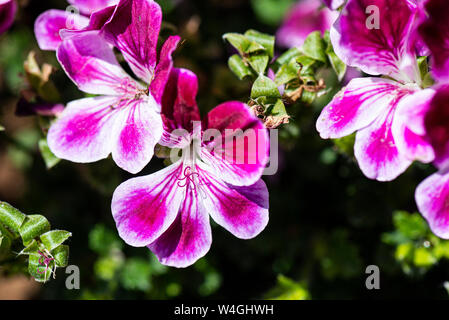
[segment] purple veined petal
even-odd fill
[[[417,188],[415,194],[415,198],[419,211],[427,221],[433,233],[441,238],[449,239],[449,208],[447,204],[449,199],[449,173],[443,173],[439,172],[432,175],[423,181]]]
[[[438,88],[436,93],[430,103],[430,107],[425,116],[424,123],[427,137],[428,137],[435,153],[435,159],[434,164],[441,170],[447,170],[449,167],[449,84]]]
[[[202,199],[204,206],[216,223],[220,225],[237,237],[241,239],[251,239],[255,237],[263,231],[267,225],[269,220],[268,197],[268,190],[263,182],[258,182],[252,186],[233,188],[215,176],[215,173],[209,173],[207,167],[200,163],[198,164],[202,169],[199,170],[201,183],[200,187],[204,189],[204,196]],[[259,199],[254,199],[249,195],[259,194]],[[250,190],[253,188],[257,189],[254,191]]]
[[[342,6],[345,2],[345,0],[323,0],[326,5],[332,10],[336,10]]]
[[[343,88],[323,110],[316,124],[317,129],[323,139],[336,138],[340,138],[349,135],[358,130],[366,127],[372,123],[379,115],[387,111],[395,97],[394,93],[400,88],[400,84],[391,80],[379,78],[357,78],[350,81],[347,87]]]
[[[246,186],[251,185],[258,181],[262,175],[268,162],[270,145],[268,132],[262,122],[254,116],[246,104],[234,101],[221,104],[208,113],[205,126],[209,130],[213,130],[221,135],[216,138],[212,132],[211,140],[207,135],[203,135],[203,145],[201,152],[201,158],[209,167],[217,177],[230,184],[238,186]]]
[[[380,116],[369,126],[357,132],[354,150],[355,156],[358,162],[360,168],[366,177],[380,181],[392,181],[406,170],[411,165],[412,160],[407,159],[404,155],[399,152],[394,139],[391,128],[396,106],[401,97],[397,97],[396,101],[392,103],[392,106]]]
[[[0,3],[0,34],[4,33],[4,32],[10,28],[14,21],[17,10],[17,4],[15,0],[1,0]]]
[[[331,29],[330,36],[335,52],[347,65],[359,68],[370,75],[387,75],[399,80],[408,82],[417,80],[416,58],[411,42],[410,36],[415,25],[415,20],[419,11],[417,4],[409,0],[348,0],[340,16]],[[370,25],[370,13],[365,13],[370,6],[374,8],[379,8],[380,21],[378,26]]]
[[[395,143],[400,152],[410,160],[418,160],[424,163],[428,163],[433,161],[435,157],[434,151],[426,134],[424,122],[425,116],[429,109],[431,100],[435,94],[435,90],[430,89],[421,90],[411,95],[405,96],[399,103],[394,118],[392,126],[392,131]]]
[[[88,16],[97,11],[106,7],[112,6],[118,4],[119,0],[68,0],[69,3],[76,7],[84,14]]]
[[[114,219],[120,236],[126,243],[132,246],[139,247],[147,246],[151,244],[164,234],[174,222],[177,217],[186,192],[180,192],[178,184],[180,175],[182,171],[182,162],[178,162],[162,170],[148,176],[140,177],[129,180],[121,184],[114,192],[111,205],[112,213]]]
[[[66,108],[57,120],[50,128],[48,134],[48,144],[52,152],[59,158],[79,163],[88,163],[107,158],[111,152],[115,143],[118,130],[117,119],[119,115],[119,109],[112,109],[111,106],[116,105],[120,99],[116,97],[100,97],[88,98],[74,101],[68,104]]]
[[[170,76],[170,74],[173,68],[173,63],[172,54],[176,49],[181,38],[178,36],[170,36],[166,41],[163,46],[160,53],[160,57],[155,70],[154,78],[150,85],[150,91],[157,102],[161,103],[164,92],[165,87]]]
[[[42,101],[32,102],[27,101],[25,98],[21,98],[17,103],[17,107],[15,113],[16,116],[24,117],[25,116],[33,116],[37,115],[49,117],[56,116],[60,115],[65,109],[64,105],[60,104],[50,103]]]
[[[104,25],[111,19],[115,11],[116,6],[110,6],[95,12],[91,15],[89,21],[88,25],[84,28],[76,29],[64,29],[59,32],[61,39],[67,39],[73,36],[75,36],[81,33],[85,33],[86,31],[101,30]]]
[[[119,129],[118,140],[114,146],[112,153],[113,158],[117,165],[128,172],[135,174],[139,172],[149,163],[153,156],[155,146],[159,141],[162,135],[162,120],[160,115],[157,111],[158,105],[150,95],[140,100],[133,100],[126,102],[126,106],[121,106],[121,114],[118,123]]]
[[[276,38],[279,44],[285,47],[301,47],[307,37],[311,32],[318,31],[324,32],[329,29],[338,16],[338,13],[332,11],[325,7],[323,9],[321,0],[305,0],[297,3],[294,7],[290,9],[282,25],[278,31]]]
[[[155,253],[161,263],[172,267],[183,268],[193,265],[198,260],[206,255],[210,248],[212,241],[211,226],[210,228],[209,214],[203,206],[202,199],[197,196],[190,188],[179,210],[178,217],[168,230],[158,238],[155,242],[148,246],[151,251]]]
[[[185,146],[185,143],[190,142],[190,134],[193,129],[192,122],[201,120],[196,100],[198,89],[198,80],[196,75],[188,69],[178,69],[174,68],[172,71],[167,82],[162,99],[162,115],[164,126],[164,132],[160,144],[169,147],[174,147],[181,148]],[[179,136],[173,133],[177,129],[184,129],[183,135]]]
[[[48,10],[40,15],[35,22],[34,29],[35,35],[40,49],[45,50],[56,50],[61,42],[60,31],[71,27],[75,29],[82,29],[89,23],[89,19],[80,15],[73,16],[70,12],[59,10]]]
[[[82,91],[92,94],[119,95],[129,95],[144,87],[129,77],[119,64],[116,59],[113,51],[109,44],[105,41],[94,31],[90,31],[70,38],[62,42],[57,51],[57,58],[66,73],[79,88]]]
[[[162,20],[162,12],[160,6],[152,0],[121,0],[112,19],[105,25],[102,31],[104,35],[113,45],[119,49],[135,74],[137,76],[146,83],[151,83],[153,79],[157,60],[157,43]]]
[[[445,82],[449,81],[449,25],[447,20],[449,15],[449,2],[445,0],[427,0],[425,7],[428,14],[428,18],[419,28],[419,32],[432,54],[431,63],[432,61],[432,72],[435,78],[441,82]]]

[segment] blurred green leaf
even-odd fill
[[[310,295],[307,289],[303,285],[292,280],[282,275],[278,275],[278,282],[277,286],[268,293],[267,296],[268,299],[277,300],[310,300]]]
[[[19,229],[25,220],[27,216],[21,212],[7,203],[2,201],[0,204],[0,223],[7,227],[12,234],[17,238],[19,235]]]
[[[345,76],[347,70],[347,66],[346,65],[335,53],[331,42],[330,37],[329,31],[326,31],[324,38],[324,40],[327,44],[326,51],[327,56],[333,69],[337,75],[339,81],[342,81]]]
[[[310,34],[306,39],[302,48],[303,53],[307,56],[324,63],[326,63],[327,60],[326,55],[326,45],[324,41],[321,37],[321,32],[319,31],[315,31]]]
[[[116,232],[109,229],[105,226],[101,224],[97,224],[89,233],[89,245],[90,249],[101,255],[108,255],[112,250],[116,249],[121,250],[123,247],[123,243],[117,235]]]
[[[138,258],[129,258],[126,262],[121,273],[121,283],[124,288],[128,290],[138,290],[146,292],[151,289],[151,265],[145,260]]]
[[[275,26],[277,27],[284,17],[286,13],[291,6],[296,0],[251,0],[252,7],[256,15],[260,21],[268,25]]]
[[[39,142],[39,149],[42,156],[46,165],[47,169],[51,169],[61,161],[62,160],[58,158],[53,154],[48,146],[47,139],[41,139]]]

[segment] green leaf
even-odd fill
[[[418,66],[420,71],[421,79],[424,79],[425,77],[429,72],[428,58],[424,56],[423,57],[419,57],[417,60]]]
[[[413,214],[409,214],[408,212],[404,211],[396,211],[393,218],[394,224],[398,231],[404,235],[408,239],[414,240],[419,239],[425,237],[427,232],[428,228],[424,219],[417,213]]]
[[[326,31],[324,38],[324,39],[327,44],[326,53],[331,65],[333,69],[337,75],[339,81],[342,81],[345,75],[347,70],[347,66],[346,65],[335,53],[330,38],[329,31]]]
[[[19,232],[22,238],[22,243],[26,246],[32,242],[32,240],[38,237],[44,233],[49,231],[51,229],[50,224],[47,219],[43,216],[39,215],[28,215],[25,220],[21,227],[19,228]]]
[[[252,99],[256,99],[260,97],[278,98],[282,98],[277,87],[275,83],[269,78],[265,76],[261,75],[256,79],[256,80],[253,85],[252,89],[251,96]]]
[[[39,243],[35,240],[34,239],[18,254],[21,255],[31,255],[29,254],[37,253],[40,248],[39,247]]]
[[[419,267],[427,267],[431,266],[437,262],[437,260],[432,253],[432,252],[425,248],[421,247],[422,248],[417,248],[414,253],[414,264]]]
[[[60,246],[54,249],[51,253],[53,255],[57,267],[65,267],[68,265],[69,255],[69,247],[66,245],[60,245]]]
[[[305,55],[310,57],[321,62],[326,63],[326,61],[327,63],[325,49],[326,51],[326,45],[322,38],[321,37],[321,32],[319,31],[315,31],[310,34],[306,39],[302,48],[302,50]]]
[[[116,249],[121,250],[123,247],[123,243],[117,235],[116,232],[109,229],[102,224],[98,224],[90,231],[89,236],[89,248],[97,253],[101,255],[107,255],[111,252]]]
[[[276,60],[276,64],[281,65],[288,63],[294,58],[298,57],[302,55],[302,53],[297,47],[293,47],[284,53]]]
[[[270,111],[269,114],[279,117],[288,116],[285,106],[282,100],[283,99],[278,99],[273,107]]]
[[[227,40],[230,44],[236,48],[242,56],[260,51],[262,51],[266,49],[261,45],[248,39],[248,38],[241,34],[235,33],[228,33],[224,35],[223,34],[223,39]]]
[[[5,236],[0,236],[0,261],[1,261],[8,257],[11,253],[11,239]]]
[[[347,156],[351,158],[355,157],[354,156],[354,147],[356,134],[355,133],[348,136],[341,138],[333,140],[336,148],[339,153]]]
[[[245,64],[243,60],[239,55],[235,54],[235,55],[231,56],[228,61],[228,65],[232,72],[242,81],[245,77],[249,77],[253,75],[253,73],[251,69]]]
[[[12,232],[16,239],[19,235],[19,229],[25,220],[27,216],[21,212],[17,209],[13,207],[9,204],[5,202],[0,202],[0,222]]]
[[[41,254],[38,253],[34,253],[29,255],[29,259],[28,270],[29,274],[38,282],[43,282],[41,283],[47,282],[50,278],[55,265],[54,261],[49,262],[48,265],[49,266],[45,265],[45,260]]]
[[[274,36],[267,34],[262,33],[255,30],[249,30],[243,34],[247,37],[246,38],[264,47],[266,51],[271,58],[274,56],[275,38]]]
[[[251,66],[258,74],[263,75],[268,65],[269,59],[268,55],[264,54],[252,54],[248,59],[248,61]]]
[[[278,275],[278,285],[268,293],[268,299],[277,300],[306,300],[310,299],[310,295],[308,291],[305,286],[290,279],[282,275]]]
[[[69,232],[61,230],[53,230],[45,233],[40,236],[42,243],[45,247],[50,252],[55,249],[63,243],[70,237],[73,235]]]
[[[57,158],[51,151],[48,146],[47,140],[42,138],[39,142],[39,149],[46,165],[47,169],[51,169],[61,161],[61,159]]]

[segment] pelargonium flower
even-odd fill
[[[51,127],[48,134],[48,144],[53,153],[59,158],[82,163],[94,162],[107,157],[110,153],[117,165],[133,174],[141,171],[152,158],[155,146],[162,136],[162,122],[160,114],[160,107],[161,98],[173,64],[171,56],[181,38],[177,36],[169,37],[163,46],[158,57],[157,44],[162,18],[161,6],[151,0],[121,0],[114,15],[100,31],[100,35],[95,31],[81,33],[63,41],[57,49],[57,58],[64,70],[81,91],[98,96],[74,101],[68,104],[65,110]],[[148,85],[143,85],[126,74],[117,61],[110,44],[119,49],[137,77]]]
[[[407,126],[403,113],[407,113],[408,106],[420,105],[422,110],[432,97],[434,93],[433,89],[421,90],[422,83],[417,64],[417,20],[421,17],[420,6],[416,0],[349,0],[331,30],[331,40],[337,55],[349,66],[356,67],[373,76],[384,75],[391,79],[374,77],[353,79],[323,110],[317,122],[317,128],[322,138],[340,138],[357,132],[354,149],[356,158],[363,173],[369,178],[384,181],[392,180],[405,171],[415,159],[427,163],[434,160],[434,152],[422,129],[422,123],[418,123],[414,126]],[[368,28],[366,24],[368,16],[366,8],[372,5],[378,6],[381,15],[379,29]]]
[[[216,222],[237,237],[243,239],[249,239],[258,235],[268,223],[268,193],[265,183],[260,179],[268,160],[268,134],[261,121],[254,116],[245,104],[238,102],[227,102],[215,107],[201,123],[195,99],[198,87],[196,75],[189,71],[177,69],[172,74],[163,99],[163,115],[165,132],[160,144],[182,150],[182,156],[175,163],[164,169],[148,176],[131,179],[118,187],[114,193],[112,203],[112,211],[120,236],[130,245],[138,247],[146,246],[155,253],[161,263],[176,267],[187,267],[205,255],[209,250],[212,240],[209,216]],[[239,152],[243,156],[244,162],[237,159]]]
[[[48,10],[43,13],[36,19],[34,28],[35,34],[39,47],[43,50],[56,50],[62,40],[61,35],[62,30],[99,30],[111,16],[114,11],[115,6],[120,0],[67,0],[70,4],[79,9],[82,15],[68,11],[54,9]],[[91,17],[91,23],[88,22]]]
[[[276,38],[279,44],[286,47],[301,47],[309,34],[315,31],[320,31],[323,33],[330,28],[332,24],[339,14],[325,7],[322,8],[322,0],[302,0],[295,5],[288,13],[283,24],[278,31]]]
[[[342,6],[345,2],[347,0],[324,0],[324,3],[332,10],[336,10]]]
[[[15,0],[0,0],[0,34],[4,33],[7,29],[9,29],[14,21],[15,16],[17,11],[17,4]]]

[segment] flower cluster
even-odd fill
[[[207,253],[212,241],[209,217],[239,238],[249,239],[258,235],[268,223],[268,191],[261,177],[268,160],[268,133],[262,122],[251,113],[247,105],[239,102],[226,102],[214,108],[202,122],[196,102],[198,82],[195,74],[188,70],[173,68],[172,56],[181,38],[177,36],[170,36],[158,51],[158,42],[162,19],[161,7],[152,0],[90,1],[72,0],[72,4],[78,5],[85,16],[76,17],[74,24],[67,25],[67,20],[74,18],[64,11],[51,10],[41,15],[35,23],[35,32],[41,49],[56,50],[57,59],[68,76],[84,93],[94,96],[70,102],[48,130],[48,146],[57,157],[78,163],[90,163],[106,158],[110,155],[118,166],[133,174],[140,172],[152,159],[156,145],[173,150],[173,154],[181,152],[181,156],[173,160],[170,166],[154,174],[129,180],[118,187],[112,199],[112,211],[120,236],[130,245],[138,247],[146,246],[155,253],[163,264],[178,267],[188,267]],[[119,51],[138,80],[126,73],[117,60],[114,49]]]
[[[424,181],[416,190],[416,203],[435,234],[444,238],[449,238],[449,176],[448,172],[449,154],[449,27],[447,23],[449,4],[446,0],[348,0],[331,29],[331,40],[336,53],[347,65],[360,69],[372,77],[353,79],[323,110],[317,122],[317,128],[322,138],[339,138],[356,133],[354,152],[362,172],[369,178],[381,181],[391,181],[400,175],[416,160],[425,163],[434,163],[440,171]],[[366,8],[374,5],[379,9],[378,28],[368,28]],[[427,63],[430,57],[432,73],[428,73]]]

